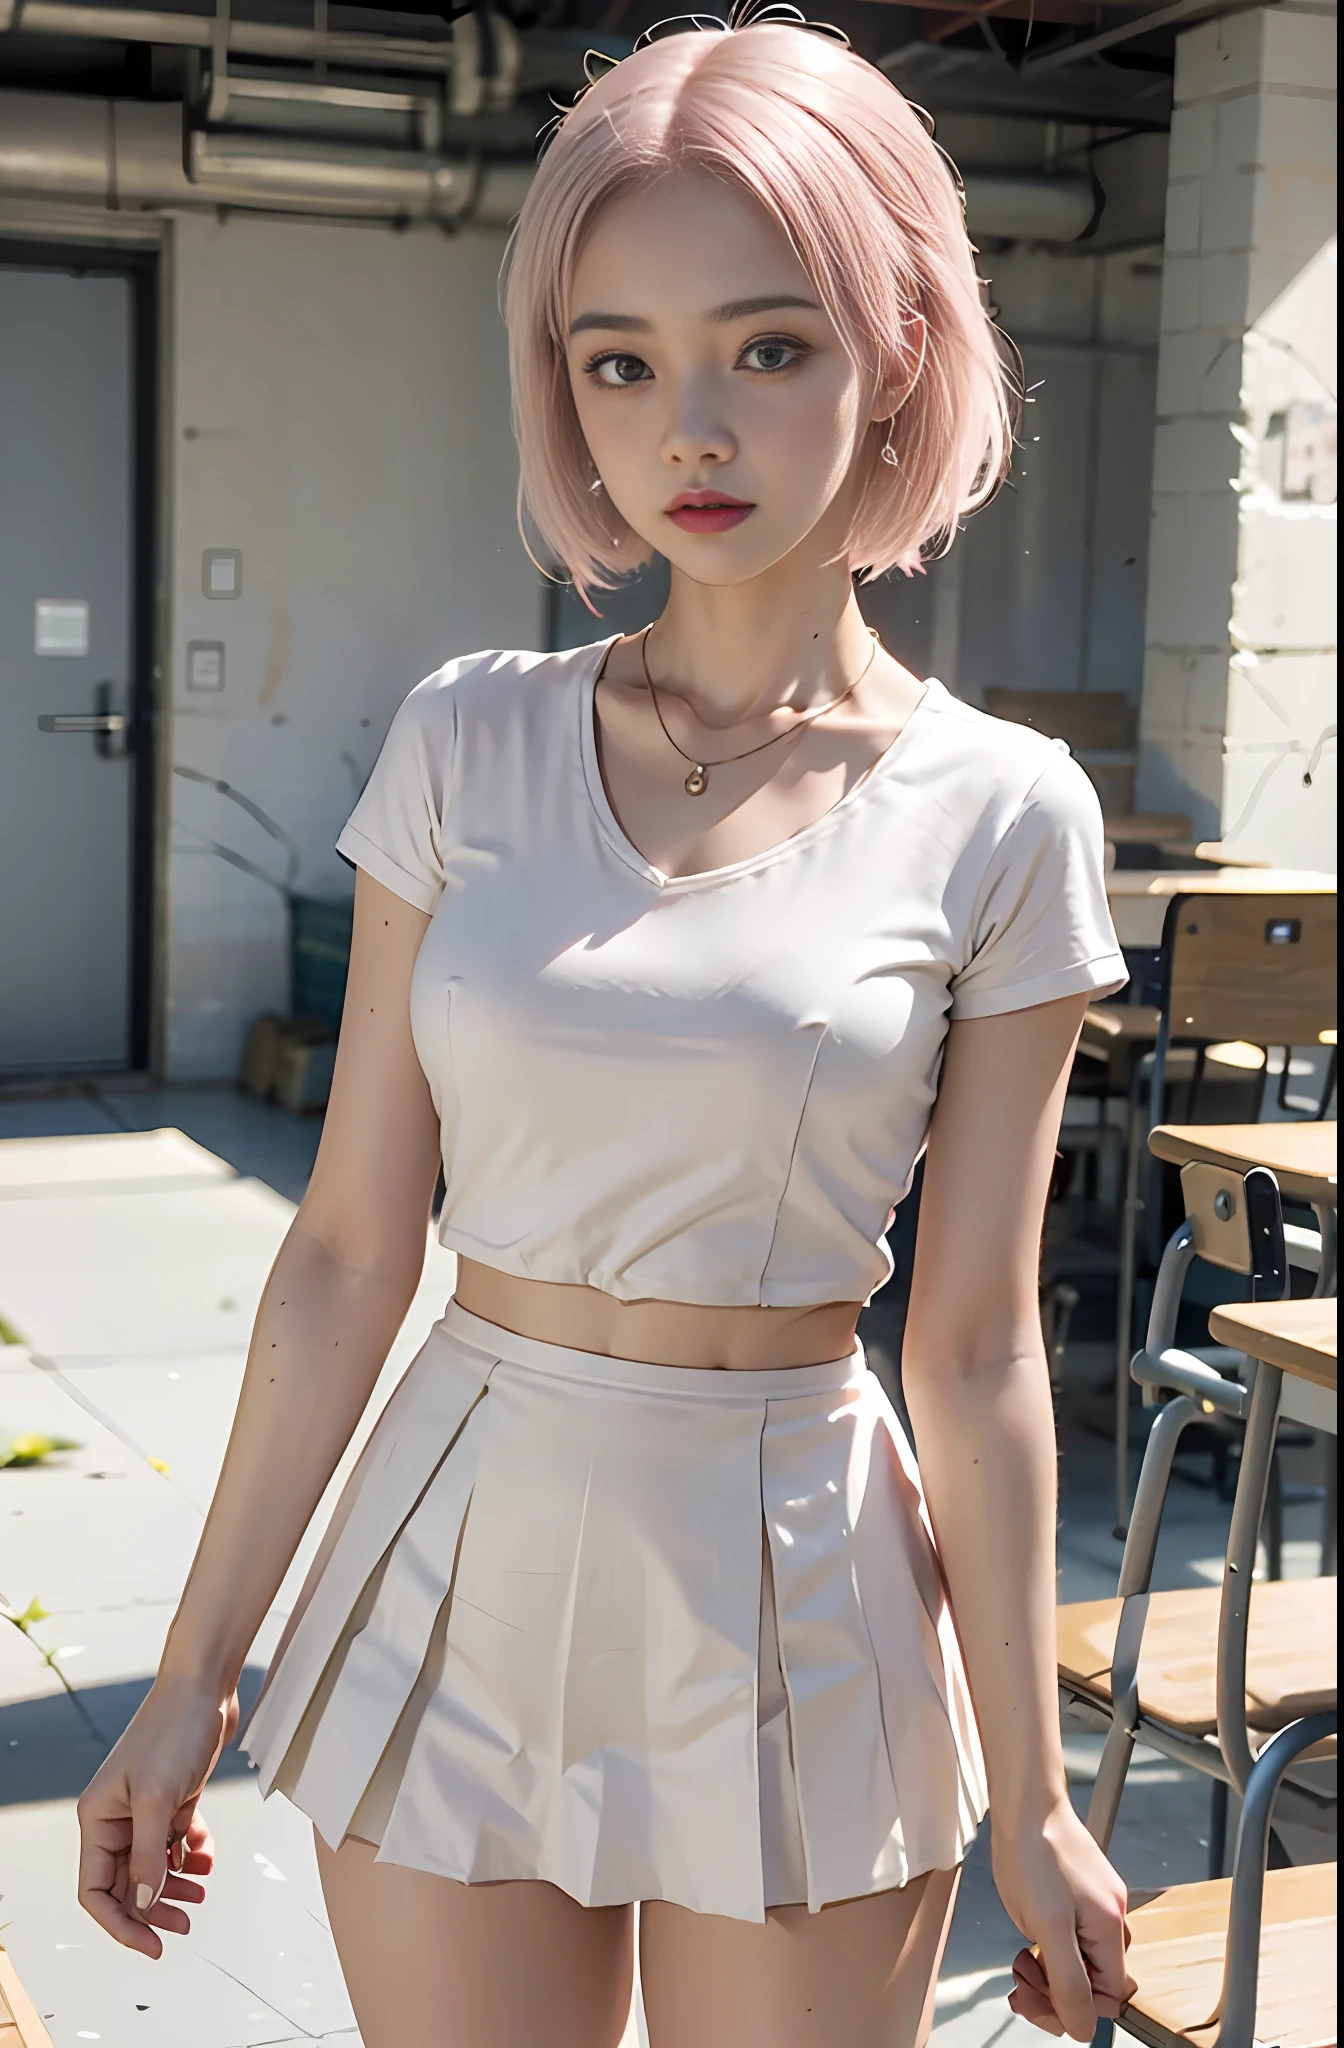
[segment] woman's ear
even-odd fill
[[[892,358],[875,394],[872,412],[873,421],[892,420],[909,400],[923,371],[928,345],[928,327],[922,315],[912,313],[904,325],[900,349]]]

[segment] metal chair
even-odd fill
[[[1185,1121],[1192,1123],[1211,1045],[1240,1041],[1264,1049],[1316,1043],[1337,1024],[1337,910],[1334,895],[1196,893],[1173,897],[1165,915],[1161,960],[1161,986],[1151,1060],[1134,1060],[1130,1088],[1118,1290],[1115,1382],[1116,1534],[1124,1536],[1129,1510],[1129,1375],[1140,1224],[1159,1170],[1148,1158],[1145,1138],[1162,1117],[1172,1054],[1179,1049],[1192,1056]],[[1104,1017],[1112,1007],[1122,1017],[1124,1006],[1096,1006]],[[1260,1104],[1268,1067],[1261,1067]]]
[[[1166,1890],[1133,1910],[1129,1966],[1139,1985],[1119,2021],[1127,2033],[1154,2048],[1252,2048],[1257,2035],[1302,2047],[1317,2035],[1299,2024],[1333,1997],[1334,1865],[1266,1872],[1273,1812],[1328,1832],[1338,1817],[1334,1794],[1304,1768],[1335,1733],[1334,1588],[1321,1579],[1294,1586],[1252,1583],[1277,1427],[1282,1413],[1332,1431],[1335,1427],[1333,1301],[1284,1301],[1289,1271],[1277,1182],[1264,1168],[1240,1175],[1202,1163],[1182,1171],[1187,1217],[1165,1247],[1146,1344],[1132,1363],[1148,1404],[1171,1392],[1152,1423],[1115,1603],[1087,1603],[1059,1610],[1061,1693],[1066,1703],[1103,1719],[1108,1731],[1088,1813],[1088,1828],[1104,1847],[1112,1835],[1133,1747],[1138,1740],[1211,1775],[1217,1792],[1209,1882]],[[1212,1412],[1244,1421],[1245,1435],[1222,1588],[1165,1594],[1150,1591],[1157,1537],[1175,1449],[1185,1427]],[[1196,1255],[1251,1277],[1256,1304],[1214,1311],[1214,1330],[1255,1363],[1250,1385],[1238,1384],[1172,1344],[1184,1278]],[[1231,1880],[1221,1878],[1227,1786],[1243,1800]],[[1096,2042],[1110,2042],[1114,2027],[1105,2022]],[[1257,1750],[1252,1738],[1274,1730]],[[1328,2021],[1320,2041],[1336,2038]]]

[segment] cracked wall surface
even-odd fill
[[[1179,38],[1168,191],[1140,768],[1140,802],[1153,809],[1191,812],[1197,838],[1221,839],[1233,854],[1289,867],[1333,869],[1336,863],[1336,472],[1335,11],[1276,7],[1204,23]]]
[[[503,235],[474,230],[455,237],[346,224],[233,217],[174,223],[171,332],[173,549],[167,1067],[174,1079],[233,1077],[253,1018],[288,1006],[287,885],[309,894],[349,895],[352,883],[333,846],[402,697],[451,655],[484,646],[538,645],[543,587],[528,566],[515,527],[516,455],[510,426],[505,337],[496,299]],[[239,550],[241,582],[235,597],[208,596],[207,550]],[[222,646],[222,684],[193,687],[192,647]]]

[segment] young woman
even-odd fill
[[[506,293],[526,516],[586,593],[657,551],[672,564],[669,604],[648,632],[557,655],[486,653],[452,661],[406,699],[341,844],[358,869],[353,956],[334,1089],[314,1177],[268,1282],[223,1475],[155,1686],[82,1802],[82,1900],[117,1940],[157,1957],[211,1863],[196,1799],[235,1723],[241,1663],[362,1410],[417,1283],[440,1156],[446,1180],[439,1235],[459,1256],[457,1293],[375,1426],[290,1621],[247,1738],[261,1775],[311,1816],[331,1922],[367,2048],[615,2048],[629,2009],[634,1901],[654,2048],[906,2048],[925,2039],[961,1858],[989,1803],[998,1889],[1034,1952],[1018,1958],[1015,2009],[1082,2040],[1125,1993],[1123,1887],[1070,1808],[1058,1737],[1053,1646],[1054,1439],[1035,1287],[1041,1219],[1074,1040],[1088,999],[1125,978],[1105,906],[1097,803],[1066,753],[915,678],[867,632],[855,575],[914,565],[992,492],[1010,453],[1011,395],[978,290],[955,181],[914,112],[884,78],[826,35],[767,20],[663,36],[603,76],[558,126],[517,228]],[[859,1308],[889,1271],[882,1237],[928,1146],[903,1372],[921,1468],[854,1341]]]

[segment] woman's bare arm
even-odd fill
[[[361,1414],[420,1279],[438,1155],[437,1120],[410,1035],[408,983],[428,918],[363,873],[358,876],[351,964],[330,1104],[311,1182],[274,1265],[260,1305],[238,1408],[211,1508],[150,1697],[81,1800],[81,1899],[116,1938],[156,1955],[162,1943],[128,1908],[142,1886],[163,1884],[167,1834],[184,1832],[194,1817],[195,1795],[236,1722],[235,1690],[242,1662]],[[146,1911],[153,1925],[185,1932],[186,1916],[162,1901]],[[199,1889],[169,1877],[164,1898],[199,1896]]]
[[[1096,2023],[1092,1991],[1108,2015],[1124,1992],[1124,1887],[1073,1813],[1066,1786],[1058,1721],[1055,1649],[1056,1454],[1053,1417],[1038,1298],[1041,1229],[1070,1064],[1086,1004],[1080,996],[996,1018],[961,1021],[951,1026],[928,1147],[902,1375],[929,1506],[965,1657],[986,1757],[994,1835],[995,1874],[1004,1903],[1022,1932],[1039,1945],[1050,1996],[1032,1989],[1027,1969],[1013,1997],[1019,2009],[1051,2030],[1089,2039]]]

